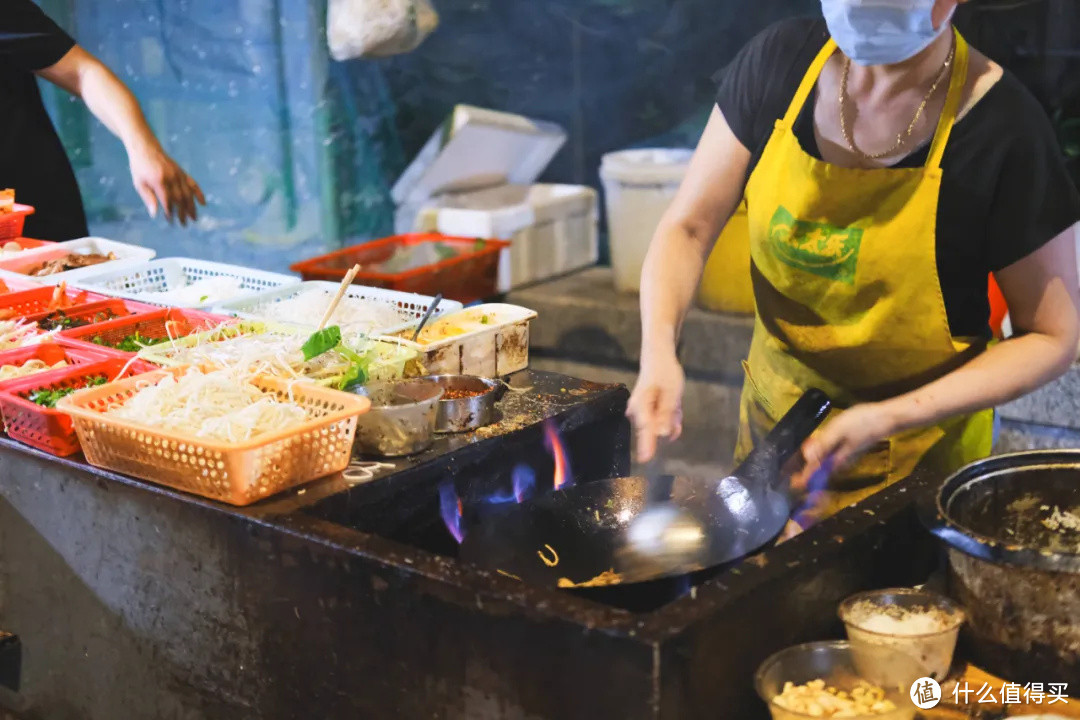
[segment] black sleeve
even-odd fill
[[[1011,133],[1012,139],[1003,159],[987,226],[989,230],[987,260],[991,271],[1000,270],[1036,251],[1080,220],[1080,195],[1069,173],[1053,128],[1041,106],[1015,78],[1008,77],[1001,80],[1016,88],[1013,93],[1015,113],[1012,117],[1023,118],[1024,132]]]
[[[46,68],[56,63],[75,45],[75,41],[30,0],[0,0],[0,55],[1,59],[24,71],[31,72]]]
[[[717,86],[716,103],[735,135],[746,148],[753,151],[766,141],[776,120],[783,116],[806,70],[827,39],[827,33],[823,20],[808,18],[791,18],[773,24],[753,38],[726,67],[714,74],[713,79]]]

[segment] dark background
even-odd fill
[[[456,103],[468,103],[558,122],[569,132],[569,141],[543,176],[545,180],[596,185],[601,155],[612,150],[641,145],[693,146],[713,103],[710,76],[759,30],[784,16],[817,13],[820,0],[433,0],[442,20],[439,29],[414,53],[383,60],[330,61],[325,46],[325,0],[40,0],[43,6],[132,85],[165,144],[209,192],[211,202],[197,228],[180,231],[147,219],[127,176],[127,161],[119,144],[63,92],[48,88],[45,95],[76,166],[94,232],[156,247],[162,254],[188,254],[273,269],[343,243],[391,233],[393,210],[388,188]],[[961,8],[956,21],[973,44],[1017,74],[1057,118],[1065,153],[1080,155],[1080,0],[974,0]]]

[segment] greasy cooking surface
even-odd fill
[[[985,478],[971,480],[956,491],[945,506],[947,517],[963,529],[1007,545],[1020,545],[1036,550],[1046,550],[1059,553],[1080,553],[1080,476],[1080,468],[1050,465],[1005,470]]]

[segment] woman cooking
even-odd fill
[[[684,378],[676,353],[679,331],[707,257],[720,231],[744,198],[748,211],[756,319],[741,400],[737,456],[741,458],[807,388],[817,387],[829,394],[838,410],[803,448],[805,466],[792,481],[797,493],[815,489],[789,534],[906,476],[921,462],[946,472],[990,453],[994,407],[1031,391],[1063,373],[1077,355],[1078,317],[1076,237],[1080,198],[1068,177],[1052,129],[1041,108],[1014,77],[966,43],[950,22],[960,0],[822,0],[824,20],[790,20],[767,29],[718,74],[718,100],[681,188],[655,233],[642,274],[643,344],[640,373],[628,411],[637,431],[639,461],[653,456],[658,438],[679,436]],[[1014,338],[991,345],[987,285],[992,272],[1009,305]]]

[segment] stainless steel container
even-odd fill
[[[495,422],[497,414],[496,404],[505,392],[505,387],[501,381],[465,375],[439,375],[426,378],[442,387],[445,393],[439,403],[436,424],[436,433],[452,433],[463,432],[480,428]]]
[[[966,607],[969,623],[963,635],[972,660],[991,673],[1019,682],[1080,684],[1080,465],[1080,450],[1049,450],[997,456],[969,465],[949,478],[940,489],[933,507],[924,508],[924,517],[931,531],[947,545],[951,594]]]
[[[373,455],[385,457],[398,457],[414,454],[428,448],[433,442],[439,400],[443,397],[444,389],[436,383],[425,379],[415,379],[371,384],[356,389],[355,393],[368,397],[372,403],[371,409],[358,419],[354,451],[362,455]]]

